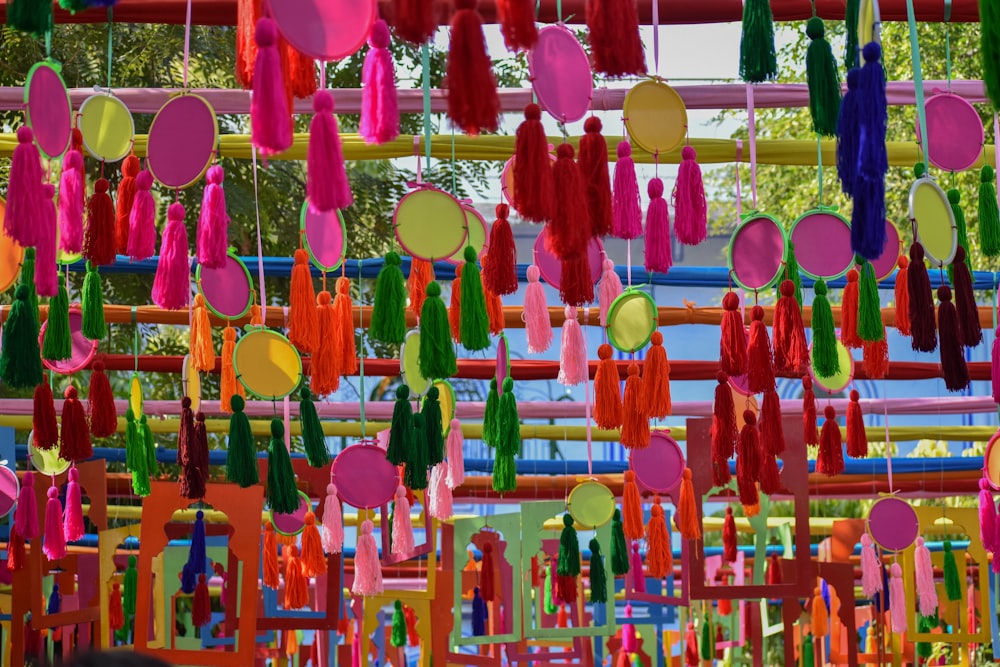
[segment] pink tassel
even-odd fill
[[[603,270],[600,282],[599,293],[600,319],[600,323],[602,327],[607,326],[607,316],[610,308],[615,299],[623,293],[623,287],[621,281],[615,270],[615,266],[612,260],[605,258],[603,261]]]
[[[393,514],[392,533],[392,554],[405,555],[412,553],[414,549],[414,539],[410,513],[410,505],[406,495],[406,487],[398,486],[395,496],[395,505]]]
[[[66,542],[74,542],[82,539],[85,533],[85,528],[83,519],[82,498],[81,488],[79,482],[79,472],[74,465],[68,472],[68,481],[66,493],[66,504],[63,529]]]
[[[614,171],[613,196],[613,221],[612,236],[623,239],[634,239],[642,236],[642,216],[639,190],[632,153],[632,149],[629,141],[621,141],[617,147],[617,160]]]
[[[707,204],[701,170],[696,161],[696,150],[687,144],[682,149],[681,154],[682,158],[673,194],[675,212],[674,233],[678,241],[685,245],[698,245],[707,238]]]
[[[207,268],[216,269],[221,268],[225,265],[228,251],[228,228],[230,220],[226,208],[225,192],[222,185],[225,175],[223,168],[218,165],[212,165],[206,174],[207,184],[204,190],[201,210],[199,215],[197,239],[197,255],[199,264]]]
[[[153,177],[149,171],[142,171],[136,177],[136,193],[129,219],[129,232],[127,250],[129,257],[136,262],[151,258],[155,254],[157,237],[156,220],[157,207],[151,192]]]
[[[867,533],[863,533],[861,537],[862,550],[861,555],[862,583],[862,589],[865,597],[871,598],[878,592],[882,590],[883,581],[881,567],[871,539]]]
[[[463,484],[465,476],[464,455],[464,436],[461,429],[461,422],[457,419],[453,419],[451,422],[446,444],[446,449],[448,468],[447,483],[449,488],[453,489],[457,488]]]
[[[187,230],[184,222],[185,210],[181,203],[173,203],[168,209],[168,222],[162,237],[159,260],[152,290],[152,298],[155,304],[164,309],[175,310],[187,308],[190,297],[190,271]]]
[[[353,643],[352,641],[351,658],[351,667],[361,667],[361,645],[364,641],[359,637],[355,636]]]
[[[553,333],[543,286],[539,281],[540,271],[536,265],[530,265],[527,269],[528,285],[526,289],[524,305],[524,313],[528,353],[539,354],[548,350],[553,338]]]
[[[916,593],[918,598],[919,610],[921,615],[929,617],[934,615],[938,608],[938,599],[934,579],[933,568],[930,553],[924,542],[923,538],[918,536],[916,540],[916,547],[914,555],[914,565],[916,581]],[[894,603],[890,598],[890,607]]]
[[[906,611],[904,586],[901,568],[898,563],[893,563],[891,569],[891,573],[889,597],[889,607],[891,611],[892,628],[895,633],[903,633],[907,631],[907,616]]]
[[[344,537],[344,533],[341,504],[334,484],[329,484],[326,489],[327,495],[324,504],[321,537],[324,550],[329,553],[341,553]]]
[[[60,560],[66,556],[66,544],[62,521],[63,511],[59,498],[59,489],[53,485],[47,491],[48,500],[46,505],[45,524],[43,540],[43,552],[50,561]]]
[[[645,237],[645,266],[648,272],[667,273],[672,265],[672,253],[670,233],[670,221],[668,205],[663,197],[664,187],[662,180],[654,177],[648,184],[648,191],[650,202],[647,211]]]
[[[992,348],[991,364],[992,392],[994,402],[1000,403],[1000,327],[998,327],[995,333],[995,337]]]
[[[328,90],[320,90],[313,97],[314,115],[310,125],[310,135],[307,158],[307,191],[311,209],[315,211],[325,212],[350,207],[354,202],[345,168],[337,121],[334,111],[334,97]]]
[[[35,246],[36,231],[42,222],[37,204],[43,196],[42,192],[43,176],[39,152],[35,144],[32,129],[22,125],[17,131],[18,144],[13,153],[8,183],[4,227],[5,234],[23,247]]]
[[[365,520],[362,525],[362,533],[358,539],[354,564],[355,571],[352,589],[353,594],[369,597],[383,593],[382,574],[377,547],[373,533],[373,523],[369,520]]]
[[[34,279],[37,293],[40,296],[55,296],[58,291],[59,273],[57,267],[57,246],[56,233],[57,217],[54,199],[55,189],[51,184],[45,183],[42,187],[42,197],[38,204],[39,228],[35,231],[36,263]]]
[[[637,541],[633,541],[631,548],[631,565],[630,569],[633,579],[633,587],[636,592],[646,592],[646,584],[644,572],[645,571],[642,557],[639,550],[639,545]]]
[[[251,122],[252,144],[265,156],[280,153],[290,148],[293,142],[292,129],[292,120],[282,72],[281,57],[278,45],[278,33],[274,22],[267,18],[262,18],[256,23],[255,40],[258,46],[254,69],[253,88],[251,99]]]
[[[369,50],[365,58],[362,73],[362,102],[359,132],[368,144],[382,144],[393,140],[399,135],[400,125],[393,59],[388,48],[390,41],[390,33],[387,23],[380,19],[373,26],[368,39]]]
[[[15,531],[27,542],[38,536],[39,532],[39,525],[36,498],[34,490],[34,473],[28,469],[24,475],[18,497],[14,523]]]
[[[979,508],[980,530],[981,538],[984,549],[991,553],[997,552],[996,537],[997,524],[996,509],[989,481],[984,477],[979,480]]]
[[[58,218],[60,235],[59,240],[59,247],[68,254],[75,254],[82,252],[83,242],[83,225],[85,190],[83,169],[84,165],[82,154],[76,150],[70,150],[64,157],[60,180],[58,206]]]
[[[560,357],[560,366],[557,381],[565,386],[572,386],[585,383],[589,378],[589,370],[586,345],[581,326],[577,320],[577,309],[573,307],[566,307],[565,312],[566,318],[562,327]]]
[[[452,491],[448,484],[449,466],[445,463],[440,463],[432,469],[429,485],[429,491],[428,511],[430,515],[442,521],[450,519],[453,514],[453,496]]]
[[[632,654],[638,652],[638,643],[634,623],[625,623],[622,627],[622,637],[621,650],[627,654]],[[626,619],[632,618],[633,612],[630,604],[626,604],[625,609],[625,615]]]

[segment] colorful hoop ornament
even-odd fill
[[[377,0],[283,0],[270,6],[270,14],[284,38],[298,51],[311,58],[322,61],[337,61],[356,53],[364,44],[378,15]]]
[[[68,375],[78,372],[88,366],[96,354],[98,347],[98,341],[90,340],[83,335],[82,328],[82,313],[78,305],[74,304],[69,307],[69,319],[71,338],[71,357],[63,360],[51,360],[43,359],[42,362],[45,367],[60,375]],[[39,345],[43,346],[48,320],[41,325],[39,336]]]
[[[813,355],[814,347],[810,345],[810,358],[809,373],[814,383],[820,388],[831,394],[835,394],[844,390],[854,379],[854,366],[855,362],[850,351],[841,341],[836,341],[838,356],[839,370],[837,374],[829,377],[822,376],[817,372]]]
[[[646,491],[657,494],[667,494],[678,488],[686,465],[685,458],[680,446],[669,434],[669,429],[652,430],[649,448],[631,450],[629,467],[635,474],[637,483]]]
[[[59,457],[59,446],[46,450],[33,447],[33,432],[29,432],[27,443],[28,454],[33,466],[35,470],[43,475],[51,477],[59,475],[69,469],[71,463]]]
[[[1000,489],[1000,446],[995,445],[1000,438],[1000,430],[989,439],[984,456],[984,475],[994,489]]]
[[[612,302],[608,312],[606,329],[609,343],[621,352],[632,353],[645,347],[658,326],[658,311],[655,303],[650,295],[643,291],[632,288],[628,288]]]
[[[207,170],[215,157],[219,139],[217,118],[212,107],[204,98],[192,93],[183,93],[168,100],[155,115],[148,136],[146,166],[159,184],[172,189],[185,189],[200,180]]]
[[[4,199],[0,197],[0,292],[4,292],[12,286],[19,278],[24,256],[24,250],[19,244],[2,231],[6,204]]]
[[[576,522],[582,526],[595,529],[607,524],[613,517],[615,509],[615,497],[613,492],[606,486],[594,480],[586,480],[581,482],[570,491],[567,501],[567,510]]]
[[[756,291],[770,287],[776,282],[782,273],[787,246],[787,238],[783,227],[777,219],[769,215],[755,212],[746,215],[743,221],[732,234],[727,254],[728,266],[734,283],[746,290]]]
[[[299,497],[299,504],[297,508],[294,512],[289,514],[279,513],[269,510],[270,518],[276,532],[285,536],[294,536],[300,534],[303,530],[305,526],[305,516],[307,512],[312,510],[312,506],[311,501],[308,495],[302,491],[298,491]]]
[[[898,230],[893,222],[887,219],[886,222],[886,242],[881,255],[871,263],[875,272],[876,279],[880,281],[884,280],[893,274],[896,268],[898,259],[902,252],[900,237]]]
[[[546,240],[548,234],[547,229],[543,227],[536,238],[534,245],[534,256],[535,264],[539,269],[542,279],[554,288],[559,289],[561,280],[562,262],[548,250]],[[590,241],[587,248],[592,280],[596,284],[600,278],[604,248],[602,241],[597,237],[593,237]]]
[[[204,297],[206,306],[210,312],[223,319],[239,319],[249,312],[253,303],[253,284],[251,275],[247,267],[234,251],[230,250],[222,267],[214,269],[199,264],[196,269],[196,282],[199,293]]]
[[[129,406],[132,410],[136,420],[143,414],[144,402],[142,383],[139,374],[134,372],[131,377],[129,388]]]
[[[185,396],[191,400],[191,410],[196,412],[200,409],[201,395],[201,381],[200,374],[194,363],[194,357],[189,354],[184,356],[182,367],[182,386]]]
[[[561,24],[545,26],[539,31],[536,44],[528,53],[529,76],[540,107],[561,123],[570,123],[582,119],[589,109],[593,91],[593,80],[588,57],[576,36]]]
[[[69,147],[72,134],[72,108],[67,88],[61,74],[61,65],[52,59],[36,63],[29,71],[24,91],[24,99],[27,123],[33,132],[35,141],[42,155],[50,160],[60,157]]]
[[[430,379],[424,378],[420,371],[419,357],[420,343],[420,331],[412,328],[406,335],[400,349],[400,369],[403,383],[408,387],[412,398],[417,398],[423,396],[431,385]]]
[[[629,89],[623,104],[624,123],[631,142],[652,155],[664,155],[674,150],[685,140],[688,130],[688,121],[685,104],[679,94],[673,88],[659,80],[646,80]]]
[[[470,246],[477,251],[477,258],[481,259],[485,252],[488,243],[489,231],[485,218],[473,205],[465,202],[460,202],[466,217],[467,237],[464,245],[445,261],[456,266],[464,263],[464,248]]]
[[[833,208],[819,207],[805,213],[794,222],[789,231],[789,238],[795,249],[795,254],[801,273],[810,278],[829,280],[839,278],[846,274],[853,264],[855,256],[851,248],[850,222]]]
[[[12,465],[7,460],[0,463],[0,517],[8,516],[15,509],[20,489],[19,480],[16,474],[8,465]]]
[[[277,400],[289,395],[299,386],[302,378],[302,362],[298,352],[285,336],[264,327],[249,327],[248,332],[240,338],[235,347],[233,361],[235,373],[247,391],[263,400]]]
[[[951,206],[946,194],[932,178],[926,175],[914,181],[909,194],[909,215],[914,231],[914,236],[923,246],[926,258],[935,266],[944,266],[952,263],[958,245],[956,224]]]
[[[982,156],[985,134],[981,117],[974,107],[960,96],[950,93],[940,93],[929,97],[925,104],[925,111],[928,137],[925,145],[928,161],[934,166],[947,171],[963,171],[977,164]],[[922,142],[920,124],[916,121],[916,127],[918,142]]]
[[[373,509],[389,503],[393,498],[399,483],[398,469],[386,460],[385,451],[378,446],[362,442],[348,447],[338,454],[333,462],[331,470],[331,481],[336,486],[338,495],[345,503],[359,509]]]
[[[303,245],[315,267],[324,272],[331,272],[340,268],[346,256],[347,248],[346,224],[342,213],[338,210],[323,212],[312,211],[308,203],[304,202],[300,214],[300,229]]]
[[[429,185],[424,185],[403,197],[397,205],[393,217],[393,225],[397,241],[405,252],[415,258],[433,261],[450,258],[464,248],[467,237],[466,213],[459,201],[449,193]]]
[[[892,552],[900,552],[914,544],[919,534],[919,520],[916,513],[911,505],[903,499],[891,496],[887,496],[876,501],[869,512],[866,522],[866,528],[874,543],[884,550]]]
[[[96,159],[110,163],[116,162],[128,155],[133,146],[135,131],[134,120],[128,107],[110,91],[88,97],[81,105],[76,120],[82,136],[84,148]]]

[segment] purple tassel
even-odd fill
[[[648,184],[648,191],[650,202],[647,211],[645,237],[645,266],[648,272],[667,273],[672,265],[672,253],[670,233],[670,219],[668,206],[666,201],[663,197],[664,187],[662,180],[654,177]]]
[[[307,158],[307,181],[306,188],[311,210],[321,212],[346,209],[352,205],[353,199],[345,168],[342,150],[334,108],[334,97],[328,90],[320,90],[313,97],[314,115],[310,125],[310,135]]]
[[[129,232],[127,250],[129,257],[135,261],[140,261],[150,258],[155,254],[157,234],[156,225],[156,203],[151,193],[153,182],[153,175],[148,171],[142,171],[136,177],[136,193],[134,199],[129,221]]]
[[[675,211],[674,233],[678,241],[685,245],[696,246],[707,238],[707,204],[701,170],[696,160],[696,150],[687,144],[681,151],[682,160],[673,192],[673,199]]]
[[[4,233],[23,247],[35,246],[36,231],[42,222],[38,205],[39,201],[43,196],[42,192],[43,176],[39,152],[33,141],[34,135],[30,128],[23,126],[16,131],[18,144],[13,153],[8,185],[4,223]]]
[[[152,290],[152,299],[157,306],[169,310],[178,310],[188,307],[190,296],[190,271],[187,230],[184,222],[185,210],[181,203],[173,203],[168,209],[168,222],[162,236],[160,254]]]
[[[642,235],[642,216],[639,190],[632,153],[631,144],[627,141],[621,141],[617,147],[617,160],[614,171],[613,196],[613,222],[612,235],[619,238],[628,240],[638,238]]]
[[[362,102],[359,132],[368,144],[382,144],[393,140],[399,135],[400,123],[393,60],[389,50],[390,36],[389,28],[385,21],[380,19],[373,26],[368,41],[370,47],[365,59],[362,72]]]
[[[217,270],[225,265],[228,251],[228,228],[230,220],[226,208],[225,192],[223,188],[224,170],[220,165],[213,165],[207,172],[207,184],[204,190],[202,205],[198,222],[197,253],[199,265]]]
[[[59,247],[68,254],[76,254],[82,252],[83,240],[83,225],[85,193],[84,189],[83,156],[78,150],[71,150],[64,156],[60,181],[58,204]]]
[[[253,145],[265,156],[281,153],[291,147],[293,142],[292,129],[292,120],[282,72],[281,57],[278,44],[278,32],[275,24],[271,19],[261,18],[256,24],[255,38],[258,48],[254,69],[253,88],[251,99],[251,136]]]
[[[474,593],[472,603],[472,614],[471,627],[473,636],[486,636],[486,624],[488,617],[488,607],[486,601],[481,597],[479,587],[474,587]]]
[[[61,595],[58,583],[54,583],[48,600],[46,611],[47,614],[56,614],[60,612],[61,608]]]
[[[858,169],[854,193],[854,207],[852,216],[851,235],[852,250],[866,259],[875,260],[881,256],[886,240],[885,176],[888,169],[888,161],[885,143],[887,127],[887,109],[885,73],[881,63],[881,47],[873,41],[863,48],[864,65],[859,73],[856,107],[859,131]]]
[[[42,196],[38,206],[39,226],[35,233],[36,263],[34,279],[37,292],[39,296],[55,296],[58,290],[57,247],[56,233],[57,218],[54,198],[55,190],[53,185],[47,183],[42,186]]]
[[[853,196],[857,172],[859,132],[857,114],[857,91],[860,74],[860,69],[851,69],[847,74],[847,89],[842,99],[839,113],[837,131],[837,170],[842,192],[849,196]]]

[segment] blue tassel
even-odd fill
[[[858,84],[856,107],[860,141],[859,146],[851,232],[852,250],[866,259],[873,260],[881,256],[886,240],[885,176],[888,169],[888,161],[885,143],[887,127],[887,109],[885,73],[881,63],[881,47],[877,42],[871,42],[864,47],[863,56],[865,63],[860,72]]]
[[[182,569],[181,591],[186,594],[193,594],[197,585],[199,575],[206,573],[206,563],[207,557],[205,537],[204,514],[199,510],[196,515],[196,519],[194,524],[188,560]]]
[[[486,636],[486,622],[488,618],[488,611],[487,604],[480,594],[479,587],[475,587],[472,603],[472,632],[473,636]]]
[[[858,94],[857,90],[860,73],[860,69],[851,69],[847,75],[847,90],[841,101],[837,130],[837,169],[842,191],[846,196],[853,196],[855,182],[857,175],[859,132],[856,106]]]
[[[47,608],[47,614],[55,614],[60,612],[61,608],[61,596],[59,586],[58,584],[53,584],[52,590],[49,597]]]

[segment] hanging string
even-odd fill
[[[134,328],[133,345],[134,369],[134,373],[137,374],[139,369],[139,327],[137,321],[137,306],[131,306],[131,320]]]
[[[359,362],[359,416],[361,432],[361,441],[365,440],[366,436],[365,395],[365,357],[366,357],[364,337],[365,331],[362,320],[360,330],[360,345],[358,346]],[[362,283],[362,269],[363,259],[358,258],[357,263],[359,290]],[[363,307],[359,298],[358,310],[363,313]]]
[[[657,77],[659,76],[659,6],[659,0],[652,0],[652,14],[654,65],[654,72]]]
[[[48,30],[46,30],[45,37],[45,43],[46,59],[51,60],[52,31],[51,23]]]
[[[109,95],[112,85],[113,46],[113,8],[108,6],[108,27],[107,50],[107,83],[108,93]]]
[[[950,42],[950,24],[952,12],[952,0],[944,0],[944,14],[943,18],[945,26],[946,67],[947,84],[949,93],[951,92],[952,72],[952,68]]]
[[[821,136],[817,134],[817,150],[818,158],[817,163],[818,167],[817,171],[818,179],[818,194],[819,206],[822,207],[824,194],[823,189],[823,160],[822,141]]]
[[[423,104],[423,118],[425,149],[426,168],[430,171],[431,157],[431,140],[432,134],[431,121],[430,72],[430,64],[429,47],[426,42],[422,47],[421,52],[422,80]]]
[[[456,151],[455,132],[454,127],[452,127],[451,136],[451,163],[450,167],[451,173],[451,191],[452,195],[457,197],[456,168]]]
[[[187,0],[186,9],[185,29],[184,38],[183,69],[183,86],[186,91],[188,84],[190,45],[190,41],[192,26],[192,0]]]
[[[754,92],[752,84],[748,83],[746,87],[747,91],[748,127],[749,137],[751,181],[751,192],[753,209],[757,211],[757,152],[755,122]]]
[[[254,195],[255,214],[256,218],[258,273],[261,316],[262,324],[266,322],[266,305],[267,301],[266,296],[263,251],[258,191],[257,154],[256,147],[252,147],[251,153],[252,163]]]
[[[741,184],[740,166],[743,156],[743,141],[737,138],[736,143],[735,172],[735,189],[736,203],[737,221],[742,218],[742,207]]]
[[[913,68],[916,107],[921,135],[921,152],[920,159],[927,171],[927,152],[928,137],[924,91],[921,62],[913,0],[906,0],[910,43]]]

